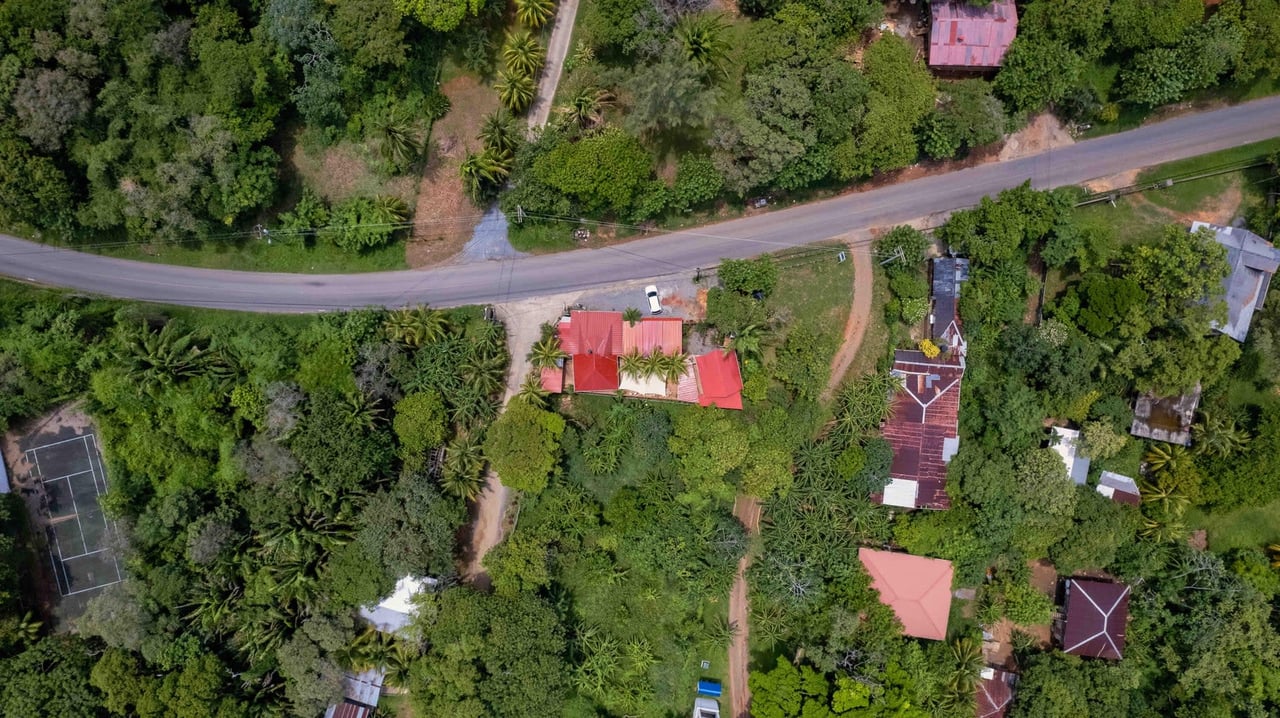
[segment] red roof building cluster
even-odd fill
[[[558,323],[557,332],[562,350],[569,355],[567,368],[544,369],[539,376],[542,387],[549,392],[562,392],[567,382],[578,392],[613,393],[621,389],[623,382],[619,370],[619,357],[634,352],[645,356],[657,351],[667,355],[683,353],[683,319],[667,317],[645,317],[633,323],[624,321],[620,312],[602,311],[573,311]],[[716,350],[689,360],[685,374],[677,384],[677,390],[666,398],[728,409],[742,409],[742,379],[736,352]]]
[[[986,6],[976,6],[962,0],[935,0],[931,6],[932,22],[929,47],[929,66],[938,68],[983,70],[1001,67],[1004,57],[1017,34],[1017,14],[1014,0],[997,0]]]

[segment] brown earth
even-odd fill
[[[456,256],[471,236],[483,213],[468,197],[460,173],[460,167],[467,154],[481,149],[482,144],[476,136],[484,117],[499,108],[499,101],[495,92],[469,75],[462,75],[443,84],[440,89],[451,101],[449,114],[434,124],[427,162],[418,190],[414,216],[415,226],[406,246],[406,263],[413,268],[441,264]]]
[[[1093,193],[1100,193],[1131,186],[1136,184],[1138,175],[1144,170],[1134,169],[1113,175],[1091,180],[1083,184],[1084,188]]]
[[[729,648],[728,688],[730,709],[729,718],[749,718],[751,697],[748,684],[750,655],[749,648],[749,607],[745,574],[753,558],[749,553],[740,559],[729,600],[729,622],[737,628]],[[750,536],[758,533],[762,510],[761,502],[754,497],[740,496],[735,501],[733,513],[742,523]]]
[[[842,382],[859,349],[871,315],[874,275],[871,262],[870,245],[869,241],[862,246],[852,246],[849,252],[853,265],[853,284],[851,308],[845,327],[841,346],[832,359],[829,381],[822,397],[823,402],[829,400]]]
[[[1055,116],[1046,112],[1034,117],[1026,127],[1009,136],[999,154],[999,160],[1004,161],[1040,153],[1048,149],[1072,145],[1076,142]]]

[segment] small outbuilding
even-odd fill
[[[1130,587],[1124,584],[1099,580],[1071,578],[1066,580],[1061,639],[1063,652],[1074,655],[1113,660],[1122,659],[1124,650],[1130,593]]]
[[[1016,36],[1018,19],[1014,0],[995,0],[983,6],[974,5],[964,0],[935,0],[931,4],[931,25],[929,47],[929,66],[937,69],[987,70],[1001,67],[1005,55]]]
[[[871,587],[879,593],[881,602],[891,608],[903,626],[904,635],[935,640],[945,640],[951,604],[953,569],[950,561],[901,553],[860,548],[858,557],[871,578]]]
[[[1131,477],[1104,470],[1100,476],[1098,485],[1095,489],[1103,496],[1109,498],[1118,503],[1136,506],[1140,504],[1141,500],[1140,490],[1135,480]]]
[[[1078,485],[1086,484],[1089,468],[1091,463],[1090,459],[1079,453],[1080,431],[1074,430],[1054,426],[1052,430],[1054,435],[1054,442],[1050,448],[1061,457],[1070,478]]]
[[[1131,426],[1131,434],[1143,438],[1186,446],[1191,445],[1191,429],[1202,392],[1201,386],[1197,385],[1192,391],[1178,396],[1168,397],[1158,397],[1153,394],[1144,394],[1139,396],[1135,404],[1134,411],[1135,418]]]

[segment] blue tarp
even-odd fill
[[[698,694],[715,697],[721,696],[722,692],[722,686],[718,681],[702,679],[698,683]]]

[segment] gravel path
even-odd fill
[[[537,93],[529,111],[529,127],[531,132],[546,125],[550,115],[555,96],[572,39],[579,0],[560,0],[548,45],[546,63],[541,73]]]

